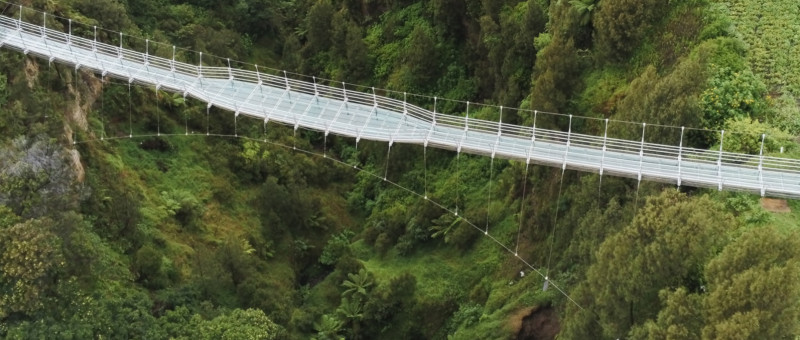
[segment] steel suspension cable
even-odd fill
[[[490,161],[490,171],[489,186],[487,196],[486,220],[486,224],[484,232],[486,234],[488,234],[490,214],[490,209],[492,194],[492,189],[494,166],[493,167],[494,161],[494,157],[492,157]]]
[[[551,266],[552,253],[554,245],[557,226],[558,224],[558,217],[563,186],[563,182],[565,174],[565,170],[566,169],[562,168],[559,184],[558,197],[555,203],[556,205],[554,218],[553,227],[551,234],[549,252],[547,260],[546,273],[545,278],[546,282],[549,278],[550,264]]]
[[[585,309],[560,286],[548,278],[541,270],[519,256],[515,256],[522,264],[541,277],[549,281],[550,286],[554,288],[571,303],[581,310]],[[373,177],[378,180],[382,180],[382,177],[378,174],[356,165],[349,164],[345,161],[330,157],[324,157],[319,153],[299,148],[295,151],[313,156],[322,157],[331,161],[338,165],[353,169]],[[430,198],[426,198],[420,193],[412,189],[394,181],[388,179],[385,181],[397,188],[426,201],[443,210],[454,215],[456,213],[442,204]],[[205,135],[209,137],[236,138],[250,141],[259,142],[290,150],[294,147],[278,142],[258,139],[245,136],[240,136],[220,134],[215,134]],[[516,254],[513,250],[504,244],[494,236],[484,233],[480,227],[468,219],[462,218],[462,220],[474,229],[482,233],[501,248],[510,254]],[[157,135],[152,134],[146,134],[136,135],[129,138],[125,137],[115,137],[107,138],[106,141],[115,140],[152,137]],[[186,137],[203,136],[201,135],[187,135],[164,133],[160,137]],[[91,139],[81,141],[73,142],[73,144],[79,143],[83,144],[98,141]]]
[[[523,179],[522,197],[521,198],[520,203],[519,224],[517,233],[515,250],[514,252],[515,256],[518,256],[519,244],[522,225],[523,225],[524,217],[525,198],[526,194],[528,177],[529,163],[526,163]]]

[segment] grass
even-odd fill
[[[792,212],[786,213],[773,212],[769,214],[771,214],[772,218],[771,224],[778,227],[782,229],[789,230],[800,231],[800,200],[787,200],[788,205]]]

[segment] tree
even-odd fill
[[[638,46],[650,27],[651,23],[662,17],[668,8],[669,2],[658,0],[603,0],[598,3],[593,19],[595,29],[594,34],[595,45],[603,57],[613,61],[622,61],[630,55]]]
[[[331,236],[323,250],[318,261],[324,265],[334,265],[343,257],[350,254],[350,240],[353,236],[353,232],[346,230]]]
[[[700,330],[703,324],[702,311],[702,295],[688,292],[686,288],[681,287],[673,291],[666,289],[662,290],[659,295],[664,307],[659,313],[655,321],[649,320],[641,327],[637,328],[632,331],[632,338],[653,339],[651,340],[662,339],[674,340],[685,339],[700,339]]]
[[[721,253],[706,266],[705,271],[709,292],[703,304],[703,314],[706,324],[702,331],[703,338],[726,339],[772,339],[791,338],[800,331],[800,281],[796,280],[800,272],[800,240],[795,233],[787,234],[780,232],[773,227],[762,227],[749,230],[723,249]]]
[[[0,74],[0,107],[2,107],[6,103],[8,96],[8,92],[6,82],[7,84],[7,78],[4,74]]]
[[[48,303],[48,299],[54,295],[59,276],[63,272],[65,265],[64,258],[61,248],[60,241],[49,229],[54,222],[48,218],[41,218],[19,223],[7,228],[0,228],[0,260],[0,315],[0,319],[4,318],[13,313],[21,313],[25,315],[32,316],[46,307]]]
[[[264,36],[273,37],[282,37],[286,27],[285,18],[281,12],[286,6],[271,0],[251,0],[247,1],[236,1],[234,6],[234,24],[238,27],[240,32],[251,35],[255,41]]]
[[[133,24],[127,13],[125,5],[121,2],[110,0],[100,0],[96,1],[76,1],[71,3],[75,10],[80,12],[92,20],[96,20],[95,24],[108,30],[123,32],[129,32]],[[106,32],[97,32],[101,34]]]
[[[403,50],[400,52],[401,56],[400,66],[390,75],[389,82],[389,88],[400,89],[417,92],[427,90],[433,83],[439,73],[437,65],[441,64],[438,59],[437,44],[433,29],[425,21],[421,21],[413,29],[409,35],[405,38]]]
[[[693,56],[682,59],[670,73],[660,77],[656,67],[651,65],[646,67],[642,74],[632,81],[624,99],[620,101],[617,111],[617,119],[673,126],[698,126],[703,113],[697,100],[707,78],[707,74],[702,56]],[[647,137],[647,141],[674,144],[678,144],[681,135],[677,133],[652,136]],[[634,132],[629,132],[628,138],[640,138],[641,130]]]
[[[730,152],[737,152],[755,155],[759,154],[761,150],[762,133],[764,137],[763,152],[766,154],[770,152],[776,152],[782,148],[787,151],[795,145],[793,135],[772,126],[747,117],[740,117],[727,120],[724,126],[725,132],[723,143],[724,150]],[[717,145],[719,145],[719,135],[717,134]]]
[[[334,14],[334,10],[333,6],[329,0],[319,0],[309,10],[306,20],[306,24],[308,45],[311,51],[327,51],[331,45],[331,30],[332,32],[331,19]]]
[[[222,266],[230,275],[232,282],[237,286],[245,280],[249,276],[253,274],[254,268],[254,258],[253,254],[255,250],[247,239],[242,236],[229,235],[225,240],[219,250],[218,255],[219,261]]]
[[[8,228],[20,222],[21,222],[21,218],[15,214],[11,209],[4,205],[0,205],[0,229]]]
[[[368,79],[370,70],[369,66],[368,53],[367,47],[363,40],[364,33],[360,26],[350,21],[347,26],[345,42],[346,54],[345,75],[348,80],[352,82],[364,79]]]
[[[537,53],[531,98],[531,104],[533,109],[552,112],[566,112],[568,100],[575,89],[580,69],[577,57],[577,50],[573,39],[567,38],[560,34],[554,34],[550,43],[542,50]]]
[[[256,309],[234,309],[234,310],[216,317],[210,320],[206,320],[196,313],[190,320],[190,326],[182,329],[186,334],[182,334],[184,338],[195,339],[228,339],[232,340],[243,339],[254,339],[269,340],[281,338],[283,331],[282,327],[276,324],[265,315],[263,311]]]
[[[766,110],[766,104],[763,99],[766,92],[766,86],[748,68],[741,70],[736,70],[729,67],[713,67],[713,76],[709,79],[707,88],[700,96],[700,103],[703,110],[703,127],[714,129],[721,128],[726,121],[730,119],[751,117],[755,118],[760,116]]]
[[[297,35],[292,33],[288,35],[285,39],[281,54],[281,61],[285,69],[290,70],[299,70],[301,63],[302,63],[300,53],[301,48],[301,44],[299,39]]]
[[[732,216],[724,212],[724,208],[706,196],[695,198],[690,198],[673,190],[666,190],[656,197],[650,197],[631,223],[618,233],[608,238],[597,251],[597,262],[588,269],[586,282],[589,286],[589,290],[596,300],[594,307],[607,337],[619,337],[627,333],[631,328],[657,316],[659,303],[659,291],[668,287],[684,286],[691,291],[700,290],[700,268],[712,255],[722,241],[722,235],[725,229],[737,225]]]
[[[133,264],[134,266],[133,271],[138,275],[138,281],[148,288],[156,289],[163,288],[167,283],[164,273],[163,262],[163,255],[151,245],[148,244],[141,247],[135,254]]]

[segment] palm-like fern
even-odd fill
[[[353,297],[353,296],[360,297],[366,297],[369,288],[373,285],[373,281],[369,274],[366,270],[362,268],[356,275],[352,273],[348,274],[348,279],[343,282],[342,286],[346,288],[342,295]]]
[[[591,17],[593,12],[596,7],[596,0],[572,0],[568,2],[577,13],[579,17],[579,21],[582,26],[586,26],[591,21]]]
[[[314,329],[318,332],[314,337],[315,340],[339,340],[344,338],[338,335],[341,330],[344,324],[337,318],[331,315],[326,314],[322,316],[320,322],[314,324]]]

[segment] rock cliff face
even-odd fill
[[[93,106],[97,100],[102,94],[102,82],[93,74],[81,71],[63,74],[62,77],[67,79],[67,90],[70,95],[74,97],[74,101],[64,109],[64,115],[66,119],[66,123],[64,126],[64,136],[70,145],[74,143],[73,135],[75,130],[79,130],[86,133],[91,139],[96,137],[94,131],[88,130],[88,116]],[[81,162],[80,154],[76,149],[68,150],[71,162],[71,165],[75,172],[77,181],[82,183],[85,175],[83,164]]]

